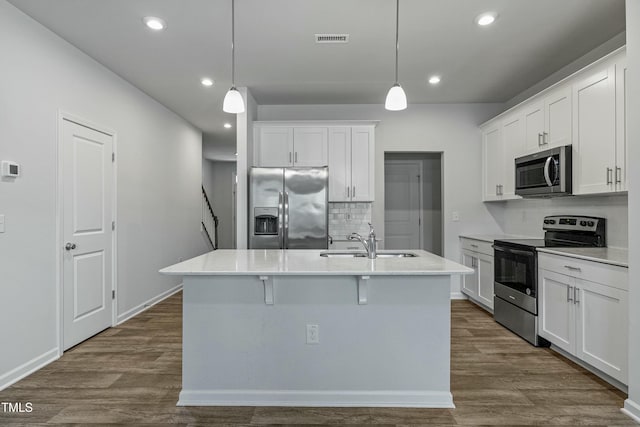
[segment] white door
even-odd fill
[[[420,161],[394,161],[390,160],[385,162],[385,249],[421,249],[421,197],[420,185],[422,169]]]
[[[484,200],[494,200],[500,198],[500,191],[498,188],[499,185],[503,185],[504,171],[504,149],[500,127],[487,130],[484,136],[484,157],[483,161],[484,167]]]
[[[540,331],[539,335],[545,338],[560,348],[570,353],[575,352],[575,322],[573,312],[573,293],[574,279],[570,277],[546,270],[539,269],[539,295],[540,309],[538,322]]]
[[[294,128],[294,166],[299,167],[320,167],[327,166],[327,151],[328,129],[320,127],[302,127],[300,128]]]
[[[477,262],[478,284],[478,300],[489,308],[493,309],[494,299],[494,258],[491,256],[483,254],[478,254]]]
[[[284,167],[293,166],[293,128],[289,127],[266,127],[258,129],[258,143],[256,144],[255,155],[256,164],[261,167]]]
[[[573,162],[577,169],[574,173],[574,194],[581,194],[609,192],[614,190],[616,129],[615,114],[615,67],[609,67],[592,74],[574,84],[573,89],[574,140],[573,151],[577,158],[574,157]]]
[[[568,85],[555,91],[545,98],[545,124],[544,145],[545,149],[560,146],[571,144],[572,126],[571,86]]]
[[[478,273],[478,259],[477,254],[463,250],[462,255],[462,264],[467,267],[471,268],[475,271],[471,274],[465,275],[462,276],[462,291],[466,294],[475,297],[478,295],[479,274]]]
[[[351,144],[351,182],[352,186],[351,193],[351,197],[352,201],[359,201],[361,202],[374,200],[374,190],[373,163],[375,155],[373,141],[374,135],[372,127],[356,127],[352,127]]]
[[[529,153],[537,151],[543,147],[543,143],[542,139],[545,126],[544,125],[544,102],[539,101],[527,106],[524,115],[525,151]]]
[[[627,385],[628,335],[628,300],[626,291],[592,282],[576,279],[577,288],[575,293],[576,299],[575,303],[577,327],[577,349],[576,356]]]
[[[339,127],[337,128],[329,128],[328,135],[328,155],[329,177],[329,202],[337,202],[350,201],[351,175],[351,128],[347,127]]]
[[[518,112],[516,115],[506,118],[503,124],[502,133],[504,148],[504,170],[502,194],[505,196],[515,196],[515,158],[523,154],[524,148],[524,131],[523,120]]]
[[[113,137],[69,121],[63,120],[62,161],[63,243],[63,344],[65,350],[111,326],[112,320],[112,169]]]

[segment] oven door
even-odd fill
[[[524,250],[496,245],[494,247],[494,289],[495,295],[534,314],[537,314],[537,305],[536,301],[537,289],[537,259],[535,249],[529,250]]]

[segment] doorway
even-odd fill
[[[385,249],[422,249],[439,255],[443,255],[442,190],[442,153],[409,152],[411,153],[385,153]]]
[[[59,185],[60,217],[59,251],[61,251],[61,340],[63,351],[112,326],[114,317],[114,230],[113,218],[114,190],[114,134],[105,132],[66,116],[61,117]]]

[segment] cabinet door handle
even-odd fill
[[[289,162],[291,165],[292,161],[292,152],[289,152]]]
[[[542,136],[543,145],[547,145],[548,143],[548,136],[549,134],[547,132],[543,132],[543,138]]]
[[[572,302],[573,300],[571,296],[573,287],[569,286],[567,286],[567,302]]]
[[[574,287],[574,304],[579,304],[580,302],[579,298],[580,290],[576,287]]]
[[[299,153],[295,152],[294,161],[296,164],[298,161],[298,154]]]
[[[502,197],[503,193],[503,185],[501,184],[499,185],[500,189],[500,194]]]
[[[581,268],[568,265],[564,265],[564,267],[570,270],[575,271],[581,271]]]
[[[607,167],[606,169],[607,173],[607,185],[612,184],[612,168]]]
[[[543,145],[541,141],[542,137],[542,133],[538,133],[538,146],[539,146]]]
[[[349,198],[350,196],[350,187],[348,186],[346,186],[346,197]]]
[[[356,188],[357,187],[353,186],[352,195],[353,198],[357,197],[356,196]]]
[[[621,167],[616,167],[615,176],[615,182],[618,184],[622,183],[621,182]]]

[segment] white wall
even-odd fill
[[[640,115],[640,3],[636,0],[626,0],[627,38],[627,57],[628,61],[627,82],[627,118],[627,132],[629,164],[637,166],[629,169],[630,178],[629,204],[630,218],[640,218],[640,170],[634,160],[640,160],[640,123],[638,119]],[[640,307],[640,227],[637,221],[632,221],[629,226],[629,308],[629,396],[625,403],[625,409],[636,417],[636,421],[640,422],[640,362]]]
[[[399,112],[386,111],[381,101],[381,105],[316,105],[258,106],[258,120],[308,120],[315,119],[338,120],[381,120],[375,131],[376,154],[375,161],[375,201],[373,205],[373,222],[378,235],[384,236],[384,152],[443,152],[444,230],[444,257],[456,260],[460,259],[459,233],[488,233],[501,231],[498,223],[481,201],[481,136],[478,125],[499,111],[501,104],[455,104],[409,105],[409,109]],[[459,211],[460,222],[451,222],[451,211]],[[452,292],[459,293],[459,281],[454,281]]]
[[[143,308],[145,303],[178,285],[179,279],[158,275],[158,269],[204,251],[204,244],[199,234],[201,163],[201,133],[186,122],[129,84],[4,1],[0,0],[0,51],[2,55],[0,70],[0,159],[11,159],[23,164],[23,176],[13,182],[0,181],[0,214],[6,214],[6,232],[0,235],[0,324],[4,325],[0,355],[0,389],[58,354],[56,294],[57,290],[56,233],[57,123],[59,109],[117,131],[118,314],[123,317]]]
[[[607,246],[622,248],[628,248],[628,226],[627,195],[617,195],[615,196],[563,197],[547,199],[533,199],[517,200],[506,202],[494,203],[488,208],[500,217],[505,233],[516,234],[537,237],[543,237],[542,223],[544,216],[549,215],[573,214],[603,217],[607,219],[606,228]]]
[[[245,250],[248,246],[248,224],[247,220],[248,210],[248,167],[253,164],[253,121],[255,121],[258,114],[258,106],[250,92],[247,88],[238,88],[244,98],[246,105],[245,113],[238,114],[236,119],[237,133],[237,175],[238,179],[237,186],[237,204],[236,214],[238,219],[236,227],[236,248]]]

